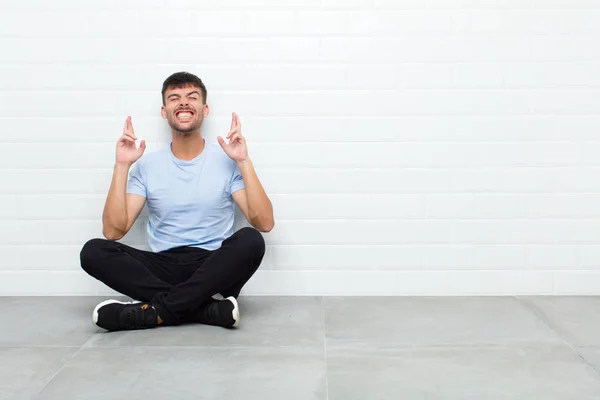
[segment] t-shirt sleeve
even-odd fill
[[[230,184],[230,193],[232,194],[237,191],[241,189],[245,188],[245,186],[241,173],[237,164],[233,164],[235,165]]]
[[[126,192],[128,193],[140,195],[147,198],[146,181],[145,176],[139,162],[136,162],[131,168]]]

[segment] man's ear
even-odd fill
[[[166,119],[166,111],[165,106],[161,106],[161,115],[163,119]]]
[[[206,103],[206,105],[204,105],[203,110],[203,114],[205,119],[209,114],[209,107]]]

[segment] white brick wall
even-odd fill
[[[0,3],[0,294],[75,294],[112,293],[80,271],[78,253],[86,239],[101,236],[101,214],[112,171],[115,143],[127,114],[132,116],[137,135],[148,140],[150,152],[166,144],[170,131],[159,115],[161,82],[172,72],[189,69],[206,82],[212,112],[204,128],[209,141],[227,132],[231,111],[239,113],[257,171],[274,203],[277,227],[265,236],[268,246],[263,266],[245,290],[250,294],[457,294],[600,294],[600,13],[600,0],[151,0],[86,2],[31,0]],[[145,249],[144,214],[124,241]]]

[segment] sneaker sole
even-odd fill
[[[232,296],[226,298],[226,300],[227,300],[231,301],[234,305],[234,309],[232,311],[232,316],[235,321],[235,323],[231,326],[234,327],[238,327],[240,323],[240,319],[239,306],[237,300]]]
[[[93,323],[97,325],[98,319],[98,312],[100,308],[108,304],[118,303],[121,304],[131,304],[140,303],[140,301],[134,301],[124,302],[112,299],[101,302],[97,305],[93,311]]]

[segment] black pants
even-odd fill
[[[265,252],[265,243],[261,234],[255,228],[245,227],[236,232],[224,241],[219,249],[211,251],[205,249],[189,247],[181,247],[157,253],[139,250],[115,241],[110,241],[103,239],[92,239],[83,246],[80,256],[81,266],[88,274],[104,283],[111,288],[134,299],[151,302],[166,325],[172,325],[195,321],[200,310],[218,292],[224,297],[233,296],[237,298],[242,288],[259,267]]]

